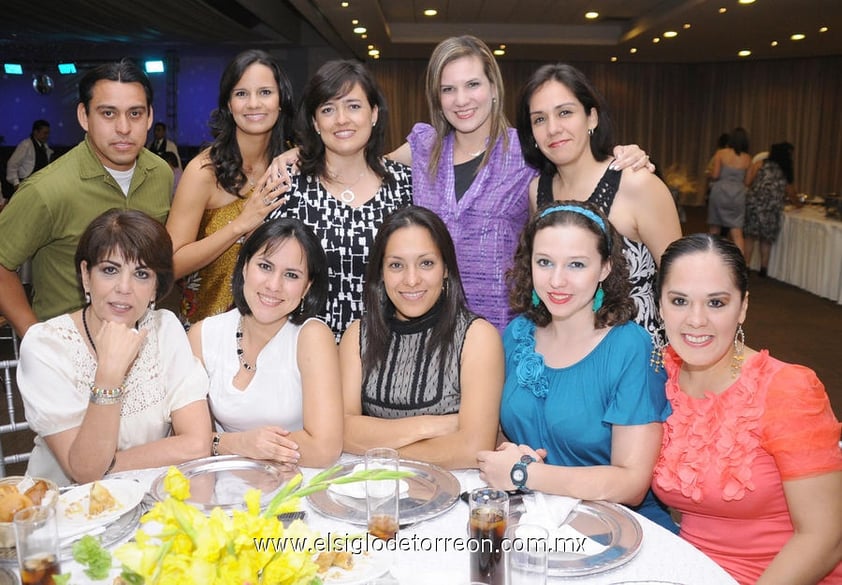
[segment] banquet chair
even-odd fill
[[[7,438],[5,442],[8,449],[21,441],[12,441],[9,435],[29,429],[29,425],[20,415],[16,415],[16,411],[21,409],[16,408],[16,390],[13,384],[18,360],[0,360],[0,366],[5,392],[7,417],[0,418],[4,424],[0,424],[0,478],[6,477],[6,465],[28,461],[30,456],[29,451],[21,453],[6,454],[3,450],[3,438]]]
[[[4,359],[10,354],[6,353],[7,347],[11,349],[11,356],[12,354],[14,359],[19,359],[19,339],[14,329],[8,321],[2,316],[0,316],[0,359]]]

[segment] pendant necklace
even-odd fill
[[[472,159],[477,157],[484,153],[487,149],[488,137],[485,141],[485,146],[481,149],[475,152],[469,152],[465,150],[462,146],[455,142],[454,141],[455,146],[456,146]]]
[[[246,371],[252,372],[256,371],[256,365],[252,365],[245,361],[244,354],[242,347],[243,330],[242,325],[243,319],[241,315],[239,319],[235,335],[236,341],[236,353],[241,364]]]
[[[363,177],[366,174],[367,166],[352,183],[345,183],[339,180],[339,175],[328,170],[326,172],[327,176],[330,181],[343,187],[344,189],[339,193],[338,198],[344,203],[349,204],[355,200],[356,195],[352,189]]]
[[[89,328],[86,317],[86,313],[90,305],[86,305],[83,309],[82,314],[82,321],[85,332],[89,342],[95,354],[97,354],[97,349],[91,334]]]

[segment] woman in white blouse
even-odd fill
[[[202,366],[191,353],[187,337],[177,318],[171,312],[154,310],[155,300],[167,294],[173,283],[172,243],[163,225],[140,211],[112,209],[97,217],[81,235],[76,254],[77,275],[88,303],[80,310],[34,325],[22,340],[18,379],[29,425],[38,434],[28,467],[29,475],[51,478],[60,485],[96,480],[111,472],[176,464],[210,454],[210,421],[206,399],[208,380]]]

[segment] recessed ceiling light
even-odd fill
[[[751,55],[751,51],[746,49],[747,50],[740,50],[737,54],[741,57],[746,57]]]
[[[830,29],[826,26],[820,27],[819,32],[822,33],[826,32]]]
[[[634,47],[632,47],[629,52],[632,54],[633,54],[637,53],[638,49]]]
[[[679,34],[675,31],[666,31],[662,34],[664,38],[673,38],[677,36]]]
[[[501,56],[505,55],[505,50],[501,49],[496,49],[492,51],[495,56]]]
[[[367,32],[367,31],[366,27],[359,26],[354,28],[353,31],[356,34],[363,34]]]
[[[370,44],[367,47],[368,50],[374,49],[375,47],[374,45]]]
[[[427,9],[423,11],[424,15],[429,17],[436,16],[439,12],[435,9]]]
[[[357,25],[359,24],[359,20],[357,19],[352,19],[352,25]]]
[[[685,23],[682,28],[686,30],[691,28],[691,24],[689,23]]]
[[[774,47],[778,46],[778,41],[775,40],[770,43],[770,44],[773,48]]]
[[[364,40],[368,38],[368,35],[367,34],[363,34],[359,37]]]
[[[751,4],[755,2],[755,0],[738,0],[738,3],[741,4],[746,5]]]
[[[803,40],[807,36],[801,33],[797,33],[790,36],[791,40],[796,41]]]
[[[590,11],[585,13],[585,18],[588,19],[596,19],[599,17],[599,13],[595,11]]]
[[[727,12],[727,8],[723,7],[722,7],[717,11],[721,14],[723,14]]]
[[[614,56],[613,55],[610,59],[611,62],[616,62],[618,61],[618,57]]]
[[[658,37],[654,37],[652,40],[653,43],[658,43],[662,40]]]
[[[501,49],[506,49],[507,45],[505,44],[500,44],[499,47]]]
[[[380,50],[376,49],[373,48],[368,51],[368,55],[372,56],[376,56],[380,54]]]
[[[340,6],[343,8],[348,8],[349,6],[349,2],[344,1],[340,3]]]

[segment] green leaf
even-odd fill
[[[102,548],[98,539],[90,535],[86,535],[72,545],[72,554],[74,559],[85,567],[84,571],[92,580],[101,580],[106,578],[110,571],[112,564],[112,558],[110,553],[106,550]]]
[[[67,585],[70,579],[71,575],[70,573],[61,573],[63,574],[53,575],[53,583],[56,585]]]

